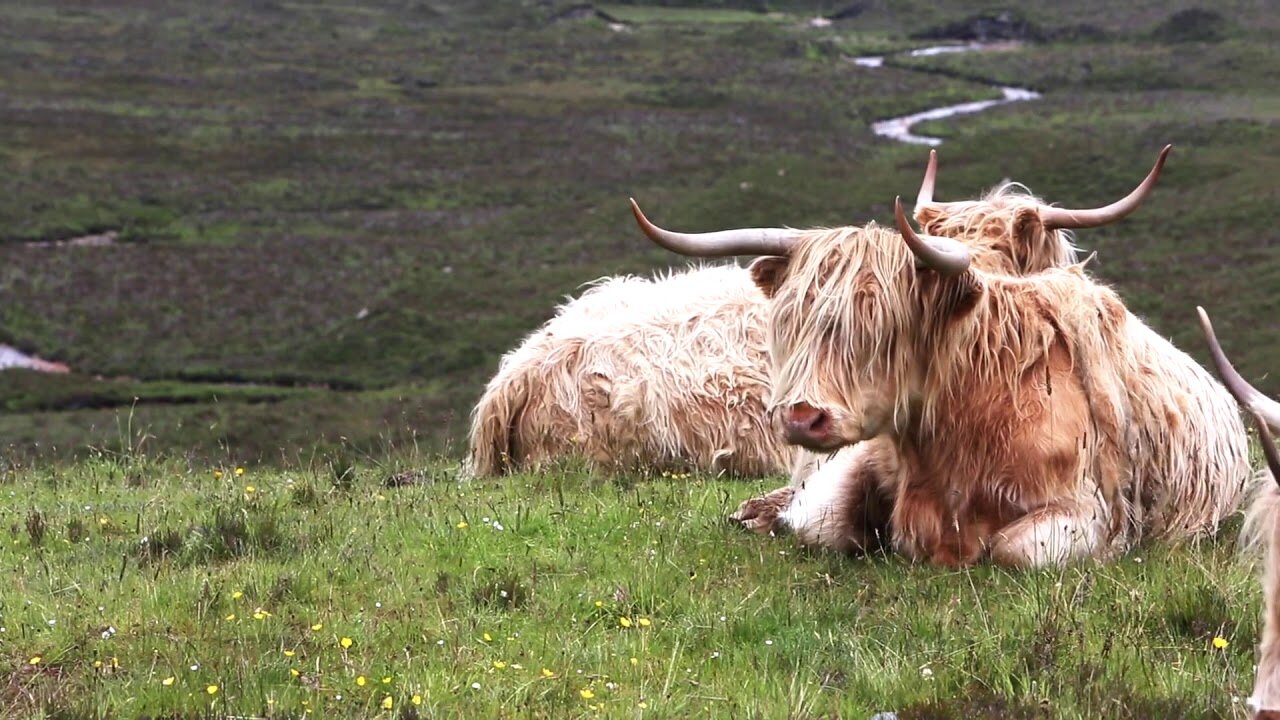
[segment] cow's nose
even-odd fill
[[[824,411],[805,403],[798,403],[791,406],[787,412],[785,422],[788,443],[805,446],[824,446],[828,444],[831,438],[832,426],[830,415]]]

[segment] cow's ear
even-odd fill
[[[985,292],[985,285],[972,270],[969,270],[954,279],[955,285],[955,293],[952,300],[954,304],[951,310],[953,317],[965,316],[974,309]]]
[[[1030,208],[1026,208],[1016,213],[1013,226],[1013,233],[1018,244],[1024,247],[1029,247],[1043,237],[1044,231],[1044,225],[1038,211]]]
[[[749,265],[749,271],[754,282],[767,298],[772,298],[781,282],[789,263],[789,258],[778,256],[764,256],[756,259]]]

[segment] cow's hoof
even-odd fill
[[[729,520],[738,524],[745,529],[762,534],[767,534],[779,529],[779,515],[790,505],[793,493],[792,487],[782,487],[765,495],[744,501],[735,512],[729,516]]]

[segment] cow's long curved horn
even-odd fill
[[[1227,358],[1216,337],[1208,315],[1202,307],[1197,306],[1202,329],[1206,337],[1212,357],[1220,378],[1231,393],[1248,411],[1256,415],[1274,431],[1280,432],[1280,402],[1273,400],[1254,388],[1240,376]]]
[[[936,182],[937,166],[937,151],[931,148],[925,175],[918,193],[915,206],[917,211],[922,206],[933,202],[933,196]]]
[[[952,276],[961,274],[969,267],[971,260],[970,252],[960,243],[949,238],[927,235],[918,235],[906,219],[900,196],[895,199],[895,215],[898,228],[903,238],[920,263],[944,275]]]
[[[1044,226],[1049,229],[1064,229],[1087,228],[1105,225],[1119,220],[1136,210],[1152,191],[1159,178],[1168,154],[1172,148],[1171,144],[1165,146],[1160,152],[1153,168],[1142,182],[1124,198],[1101,208],[1085,209],[1073,209],[1046,207],[1041,209],[1040,214]]]
[[[645,217],[635,200],[631,199],[633,213],[642,231],[659,246],[683,255],[699,257],[720,257],[740,255],[761,255],[788,256],[799,235],[799,231],[780,228],[747,228],[694,234],[673,232],[657,227]]]

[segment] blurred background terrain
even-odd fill
[[[876,136],[873,122],[946,105],[1001,97],[1002,84],[1034,90],[1042,97],[919,125],[912,131],[941,138],[938,200],[970,198],[1008,177],[1058,205],[1093,206],[1118,198],[1142,177],[1165,142],[1176,146],[1155,196],[1125,223],[1076,235],[1097,274],[1114,284],[1136,312],[1203,361],[1194,307],[1205,304],[1229,353],[1247,377],[1271,394],[1280,388],[1280,275],[1280,10],[1265,0],[1207,2],[783,0],[617,3],[425,1],[336,4],[265,0],[204,4],[124,0],[107,3],[6,2],[0,15],[0,343],[69,367],[70,372],[0,371],[0,453],[15,461],[129,447],[287,464],[330,452],[376,453],[410,444],[459,453],[469,410],[500,358],[585,281],[685,264],[644,240],[631,219],[626,198],[636,196],[657,223],[692,231],[748,225],[814,226],[890,221],[893,196],[914,197],[929,148]],[[1014,41],[994,51],[910,56],[906,49],[973,41]],[[878,68],[855,62],[866,55],[886,58]]]

